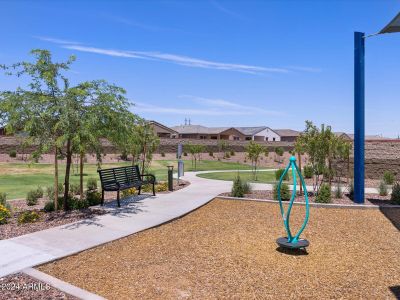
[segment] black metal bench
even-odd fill
[[[140,195],[142,185],[149,184],[153,184],[153,194],[155,197],[155,176],[151,174],[140,174],[139,168],[136,164],[136,166],[119,167],[115,168],[97,170],[100,176],[102,191],[102,198],[101,205],[105,204],[104,203],[104,191],[117,191],[117,197],[118,207],[120,207],[120,191],[135,188],[138,190],[138,194]]]

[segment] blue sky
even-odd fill
[[[64,60],[73,53],[78,57],[69,75],[73,83],[95,79],[104,79],[125,88],[129,98],[135,105],[131,110],[146,118],[156,120],[170,126],[182,124],[185,118],[190,118],[192,123],[213,126],[252,126],[265,125],[275,128],[304,129],[304,119],[332,125],[335,131],[353,132],[353,31],[375,33],[387,24],[400,10],[400,2],[396,0],[378,1],[225,1],[219,0],[185,1],[0,1],[0,38],[0,65],[29,59],[29,51],[34,48],[50,49],[57,60]],[[372,37],[367,40],[366,63],[366,133],[395,137],[400,133],[399,104],[400,86],[400,33]],[[13,89],[19,84],[15,79],[0,75],[0,89]]]

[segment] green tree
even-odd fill
[[[19,87],[14,91],[2,91],[0,94],[0,123],[7,125],[7,132],[14,133],[20,131],[27,133],[27,142],[33,144],[38,144],[32,157],[37,157],[44,153],[49,152],[52,148],[54,155],[54,185],[55,195],[58,195],[58,158],[59,149],[63,147],[63,129],[61,125],[62,112],[65,104],[66,95],[69,88],[69,81],[62,73],[68,70],[75,57],[71,56],[66,62],[57,63],[52,61],[52,57],[50,52],[46,50],[35,49],[30,52],[34,57],[34,62],[21,62],[8,66],[2,65],[1,67],[5,70],[7,75],[15,75],[18,77],[25,77],[30,81],[25,88]],[[56,196],[54,204],[56,210],[58,205]]]
[[[252,172],[254,181],[255,180],[257,180],[258,165],[262,154],[266,153],[267,149],[264,146],[253,141],[251,141],[246,145],[245,149],[248,158],[251,162],[252,166]]]
[[[192,160],[192,168],[193,166],[194,170],[197,170],[197,161],[201,160],[200,159],[200,155],[205,152],[206,148],[204,145],[198,144],[193,144],[189,143],[184,146],[186,152],[190,153]]]

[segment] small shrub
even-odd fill
[[[348,197],[352,200],[354,200],[354,185],[353,181],[350,181],[348,188]]]
[[[26,211],[22,213],[21,213],[18,218],[18,224],[34,223],[40,219],[40,214],[34,211]]]
[[[8,220],[11,216],[10,210],[5,207],[4,205],[0,204],[0,226],[1,224],[5,224],[9,221]]]
[[[188,156],[188,153],[187,152],[183,152],[183,156]]]
[[[321,185],[317,195],[316,194],[315,202],[318,203],[330,203],[331,201],[331,189],[329,185],[325,183]]]
[[[131,189],[123,190],[121,195],[122,195],[123,198],[133,195],[135,195],[137,192],[136,188],[129,188]]]
[[[156,192],[161,192],[168,191],[168,183],[166,182],[161,182],[157,184],[156,184],[155,188]]]
[[[42,198],[44,194],[43,188],[42,187],[38,187],[35,191],[37,199],[38,198]]]
[[[70,184],[70,186],[69,190],[72,195],[79,195],[80,193],[80,185],[78,184],[72,184],[74,183]]]
[[[27,195],[26,199],[26,203],[28,206],[32,206],[37,204],[38,197],[37,196],[37,192],[36,190],[32,190],[28,192]]]
[[[54,186],[50,186],[46,188],[46,194],[48,199],[54,201]],[[63,194],[64,190],[64,187],[62,183],[59,183],[58,186],[58,190],[59,194]]]
[[[229,159],[230,158],[230,154],[231,153],[227,152],[224,154],[224,158]]]
[[[243,183],[239,175],[237,175],[234,180],[231,192],[231,196],[234,197],[244,197]]]
[[[235,156],[235,151],[231,150],[230,152],[230,156]]]
[[[312,178],[313,174],[313,170],[312,166],[308,165],[306,165],[305,167],[304,165],[303,171],[304,177],[310,179],[308,178]]]
[[[280,192],[281,198],[282,201],[286,201],[290,200],[291,196],[290,189],[289,190],[289,185],[285,183],[282,183]],[[275,184],[274,187],[273,192],[273,196],[274,200],[279,200],[278,197],[278,184]]]
[[[343,195],[342,189],[340,184],[338,181],[338,183],[335,190],[334,191],[334,197],[338,199],[340,199],[344,196]]]
[[[6,200],[6,193],[0,193],[0,205],[4,206],[4,207],[10,211],[11,211],[11,206]]]
[[[250,184],[247,182],[243,182],[242,185],[243,189],[243,193],[245,194],[249,194],[250,193],[252,189]]]
[[[86,199],[89,205],[89,206],[93,206],[98,205],[101,203],[101,194],[100,192],[88,190],[87,192],[86,190]]]
[[[86,199],[79,199],[75,197],[70,197],[68,200],[68,205],[69,209],[76,210],[84,209],[89,207],[89,201]]]
[[[209,154],[210,157],[214,157],[214,155],[212,151],[210,151]]]
[[[55,210],[54,203],[53,201],[47,201],[44,206],[44,211],[47,212],[51,212]]]
[[[161,152],[161,156],[164,157],[165,157],[165,152]]]
[[[279,181],[281,177],[285,170],[286,169],[279,169],[275,171],[275,178],[278,182]],[[285,180],[285,181],[289,180],[288,171],[285,175],[285,176],[283,180]]]
[[[275,152],[278,156],[282,156],[284,153],[284,149],[281,147],[277,147],[275,148]]]
[[[17,154],[16,150],[10,150],[9,153],[9,157],[14,158],[18,157],[17,156]]]
[[[400,184],[399,182],[395,182],[397,183],[394,183],[393,188],[392,186],[391,201],[394,203],[400,205]]]
[[[97,179],[93,178],[89,178],[87,181],[87,189],[90,190],[97,190]]]
[[[394,182],[395,178],[394,174],[390,171],[385,171],[383,175],[383,181],[388,185],[392,185]]]
[[[382,182],[381,180],[378,188],[379,190],[379,195],[382,196],[386,196],[388,195],[388,191],[386,183],[382,180]]]

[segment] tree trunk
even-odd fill
[[[58,192],[59,194],[58,187],[58,159],[57,157],[58,153],[57,146],[55,146],[54,153],[55,153],[54,160],[54,208],[56,212],[58,209]]]
[[[298,162],[299,168],[300,174],[302,170],[301,161],[301,154],[300,152],[296,153],[298,154]],[[300,185],[300,194],[304,193],[303,192],[303,189],[301,180],[299,177]]]
[[[84,154],[82,150],[80,153],[80,199],[82,200],[84,198],[83,191],[83,176],[84,160],[83,162],[84,158]]]
[[[69,184],[70,175],[70,171],[72,159],[71,140],[72,139],[68,139],[66,149],[67,147],[66,159],[67,157],[66,164],[65,178],[64,185],[65,185],[64,190],[64,209],[65,211],[69,209],[68,204]]]

